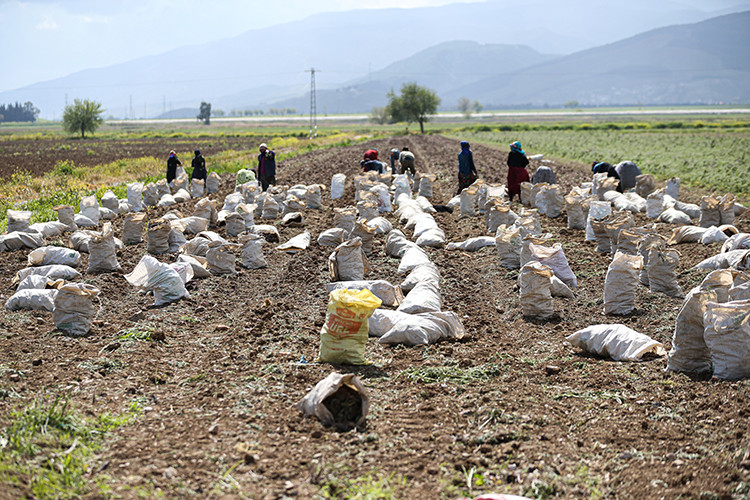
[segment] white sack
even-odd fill
[[[616,361],[641,361],[646,354],[653,354],[659,356],[665,355],[666,351],[660,343],[647,336],[620,324],[606,324],[602,325],[594,325],[578,331],[565,338],[574,346],[580,348],[587,352],[614,359]]]

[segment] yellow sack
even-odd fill
[[[319,361],[340,364],[361,365],[366,363],[364,357],[365,347],[369,334],[369,326],[368,319],[372,314],[383,302],[367,289],[358,290],[338,289],[330,293],[326,320],[321,330],[321,339]]]

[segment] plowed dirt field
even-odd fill
[[[9,413],[44,395],[64,395],[77,411],[123,413],[135,399],[145,411],[132,424],[120,428],[95,458],[90,478],[106,474],[114,496],[162,495],[172,498],[313,498],[324,486],[335,495],[350,479],[389,477],[397,498],[457,498],[467,493],[504,492],[543,498],[727,498],[750,493],[750,432],[748,428],[748,383],[697,379],[665,371],[665,358],[627,364],[586,355],[566,342],[565,336],[594,323],[622,323],[670,347],[675,318],[683,301],[638,288],[635,313],[623,318],[602,315],[603,285],[611,255],[597,254],[582,231],[566,229],[566,217],[542,218],[542,227],[561,243],[579,283],[575,299],[555,299],[556,317],[542,322],[521,316],[516,272],[501,268],[494,246],[474,253],[429,248],[428,252],[441,271],[443,310],[458,312],[467,330],[465,339],[422,347],[386,347],[371,340],[367,346],[368,366],[336,366],[315,362],[327,305],[328,257],[331,251],[314,243],[320,231],[333,227],[333,208],[353,203],[352,179],[365,149],[375,147],[384,155],[390,148],[408,146],[417,158],[416,169],[437,174],[434,203],[446,203],[455,192],[458,142],[437,136],[406,136],[306,154],[279,164],[278,184],[329,184],[336,172],[348,174],[346,198],[332,202],[326,189],[323,209],[305,211],[305,225],[314,239],[308,250],[292,255],[264,247],[269,267],[191,281],[189,298],[159,309],[151,307],[154,298],[137,293],[120,274],[84,275],[84,280],[102,289],[94,331],[86,338],[69,338],[56,333],[50,313],[0,313],[1,367],[0,424],[7,425]],[[357,373],[370,393],[371,412],[362,431],[338,432],[300,414],[294,404],[331,371]],[[434,214],[450,242],[487,234],[483,217],[460,218],[458,212]],[[679,282],[686,293],[706,274],[689,268],[719,250],[718,246],[680,245]],[[479,175],[489,182],[505,182],[505,151],[473,145]],[[397,260],[384,254],[384,237],[377,236],[369,278],[401,283]],[[5,252],[0,260],[0,283],[3,302],[13,293],[13,273],[26,266],[27,251]],[[551,161],[564,191],[590,178],[585,167]],[[146,252],[145,242],[117,252],[122,269],[129,273]],[[117,340],[123,329],[147,328],[164,334],[164,341]],[[0,497],[18,498],[30,492],[27,478],[0,491]],[[218,203],[235,188],[233,176],[225,176]],[[279,226],[282,243],[305,229]],[[194,200],[175,206],[184,216],[193,215]],[[698,196],[683,187],[683,200],[695,202]],[[746,215],[737,222],[739,231],[750,231]],[[643,213],[635,218],[640,225],[652,222]],[[659,231],[667,236],[673,227],[659,223]],[[171,263],[178,256],[168,253],[158,258]],[[168,209],[155,209],[148,217],[160,216]],[[402,226],[388,213],[396,229]],[[115,222],[119,237],[122,219]]]

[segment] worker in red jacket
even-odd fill
[[[507,162],[508,168],[507,185],[510,201],[513,201],[514,195],[518,195],[520,200],[521,184],[524,182],[529,182],[530,178],[526,166],[530,163],[524,152],[519,141],[515,141],[509,145],[511,149],[508,155]]]

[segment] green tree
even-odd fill
[[[457,108],[459,112],[461,112],[465,119],[469,119],[471,117],[472,111],[471,101],[466,97],[461,97],[458,101]]]
[[[370,121],[377,124],[382,125],[388,122],[388,114],[385,107],[376,107],[378,106],[372,108],[370,115]]]
[[[441,101],[439,97],[431,90],[420,86],[413,82],[402,84],[401,93],[398,97],[392,89],[387,95],[388,101],[386,109],[389,116],[395,121],[404,121],[408,123],[415,122],[419,123],[421,133],[424,133],[424,122],[428,121],[430,116],[435,114]]]
[[[201,102],[200,107],[200,111],[196,118],[203,121],[205,125],[210,125],[211,109],[211,104],[206,102]]]
[[[97,128],[104,122],[100,115],[105,111],[98,102],[86,99],[83,100],[75,99],[73,104],[65,107],[63,115],[63,127],[67,132],[74,133],[81,132],[81,138],[85,138],[85,132],[94,133]]]

